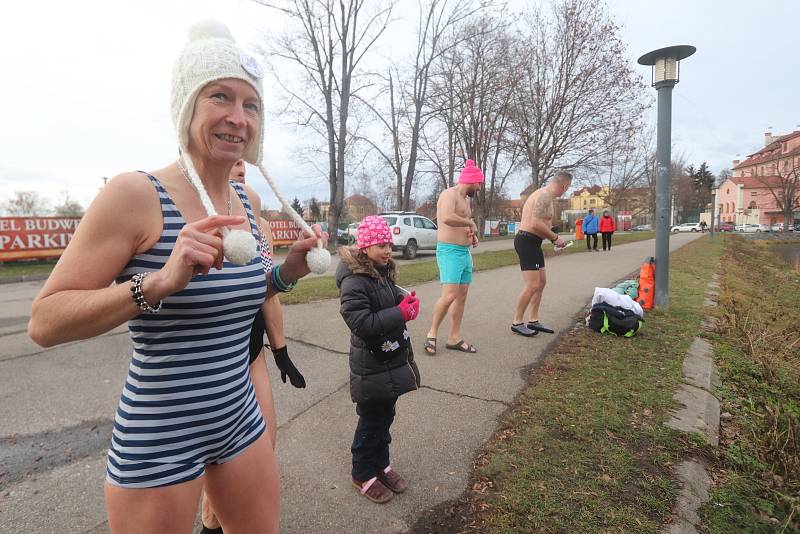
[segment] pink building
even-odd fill
[[[786,179],[800,180],[800,138],[800,130],[786,135],[774,136],[770,133],[765,133],[765,147],[748,157],[743,161],[733,160],[733,175],[721,184],[717,191],[717,211],[720,222],[729,222],[735,224],[772,224],[783,222],[783,216],[771,188],[777,188],[782,176]],[[796,219],[800,213],[795,213]]]
[[[759,178],[749,176],[745,177],[731,177],[724,181],[717,190],[717,212],[719,222],[729,222],[733,224],[772,224],[782,221],[782,216],[773,196],[764,181],[768,183],[776,178]]]

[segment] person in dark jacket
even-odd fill
[[[586,236],[587,250],[592,251],[592,250],[597,251],[597,244],[598,240],[597,238],[599,219],[594,213],[594,209],[589,209],[587,215],[583,218],[582,228],[585,235]],[[593,238],[593,247],[591,242]]]
[[[610,214],[608,210],[604,210],[603,215],[599,223],[599,229],[602,235],[603,250],[611,251],[611,238],[616,229],[615,220]]]
[[[391,232],[383,217],[367,216],[357,228],[357,247],[340,248],[340,263],[335,277],[341,292],[340,312],[351,333],[349,364],[350,368],[350,392],[359,418],[351,447],[352,459],[352,483],[362,494],[373,502],[384,503],[407,488],[407,482],[391,467],[389,459],[389,445],[392,439],[389,430],[395,415],[395,405],[399,396],[420,387],[420,374],[415,362],[406,323],[418,317],[420,304],[414,292],[407,293],[395,284],[396,266],[391,258],[392,246]]]

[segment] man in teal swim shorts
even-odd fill
[[[451,327],[445,347],[449,349],[470,353],[478,352],[474,346],[465,342],[461,334],[461,326],[469,285],[472,280],[473,263],[470,248],[478,245],[478,230],[471,216],[470,199],[481,189],[485,176],[472,160],[468,160],[459,177],[458,184],[442,192],[437,203],[437,241],[436,256],[442,287],[442,295],[435,304],[432,325],[427,335],[424,348],[427,355],[436,355],[438,329],[448,312],[451,311]]]

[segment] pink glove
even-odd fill
[[[406,323],[417,318],[419,311],[420,301],[415,295],[415,291],[413,291],[403,299],[397,306],[400,310]]]

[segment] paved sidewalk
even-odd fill
[[[439,334],[439,355],[430,358],[420,350],[440,288],[437,282],[414,287],[422,302],[422,316],[410,325],[423,383],[422,390],[403,396],[398,403],[396,422],[393,426],[392,465],[410,480],[410,489],[385,506],[374,505],[357,495],[349,483],[349,447],[356,419],[347,384],[348,334],[338,313],[338,300],[288,307],[285,319],[290,337],[312,345],[329,347],[341,352],[322,354],[317,358],[304,358],[305,353],[298,355],[298,368],[325,375],[324,382],[309,381],[310,388],[328,391],[327,397],[283,423],[278,433],[278,454],[282,475],[282,533],[328,532],[403,532],[410,527],[422,511],[460,495],[466,488],[475,452],[491,437],[500,416],[525,384],[522,371],[537,361],[554,337],[543,334],[531,339],[510,333],[511,311],[522,283],[518,268],[510,267],[477,273],[470,294],[462,328],[468,342],[474,343],[480,352],[474,356],[443,349],[448,320]],[[653,254],[653,240],[615,247],[612,253],[571,254],[547,260],[548,285],[541,305],[541,319],[559,332],[571,328],[574,314],[589,303],[595,286],[605,286],[638,269],[645,257]],[[276,392],[277,409],[283,421],[287,418],[285,403],[293,393],[280,386]],[[699,237],[689,234],[672,237],[673,250]]]
[[[281,383],[273,364],[269,363],[279,421],[277,453],[282,475],[282,533],[317,533],[404,532],[422,512],[465,491],[475,452],[491,437],[500,416],[524,385],[522,371],[537,361],[553,337],[542,334],[532,339],[512,335],[509,329],[513,306],[522,282],[518,268],[511,267],[476,273],[465,315],[463,332],[480,353],[471,355],[444,350],[446,321],[439,337],[440,355],[428,358],[421,349],[433,304],[441,291],[437,282],[415,286],[422,301],[422,316],[410,325],[423,383],[422,390],[401,397],[393,430],[392,464],[410,480],[410,489],[385,506],[375,505],[356,494],[349,481],[350,457],[349,448],[356,419],[348,388],[348,332],[339,315],[337,299],[284,308],[291,355],[310,386],[302,391]],[[124,327],[94,339],[45,350],[34,347],[25,334],[14,330],[29,310],[30,285],[7,286],[14,310],[3,313],[8,329],[0,345],[0,400],[5,408],[0,423],[0,532],[107,532],[102,494],[107,436],[128,365],[130,349]],[[650,240],[615,247],[613,252],[573,254],[547,259],[548,285],[542,303],[542,320],[560,332],[572,327],[572,316],[589,302],[595,286],[608,285],[638,268],[645,257],[653,254],[654,242]],[[671,238],[673,249],[702,236],[682,233]]]

